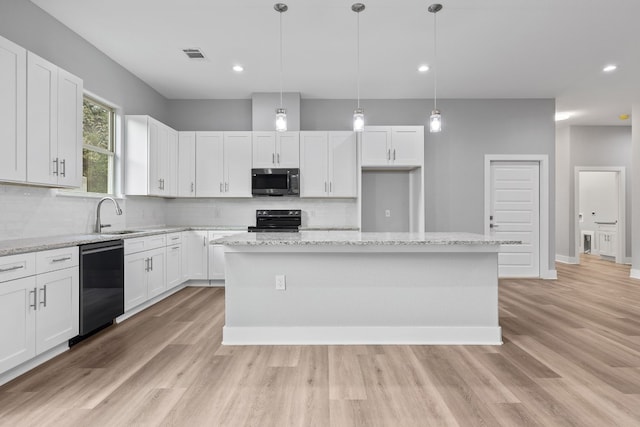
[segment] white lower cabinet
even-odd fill
[[[208,261],[208,278],[211,280],[225,280],[225,270],[224,245],[210,244],[209,246]],[[245,231],[209,231],[209,241],[212,241],[216,239],[244,232]]]
[[[183,278],[182,269],[182,233],[172,233],[167,236],[166,259],[166,290],[171,289],[179,285],[184,282]]]
[[[208,280],[208,248],[209,244],[207,231],[189,231],[184,233],[187,235],[185,245],[187,255],[182,267],[187,271],[187,280]]]
[[[78,334],[79,326],[79,286],[78,247],[73,247],[0,258],[0,316],[0,373],[8,370],[67,341]]]
[[[616,231],[607,231],[598,230],[597,233],[598,243],[598,247],[599,255],[604,256],[613,257],[617,257],[617,246]]]
[[[166,262],[166,236],[160,235],[129,239],[125,239],[125,312],[166,291],[166,276],[165,272]]]

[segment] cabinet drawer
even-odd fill
[[[166,235],[166,246],[170,246],[182,243],[182,235],[181,231],[176,233],[170,233]]]
[[[166,246],[166,234],[160,234],[151,236],[127,239],[125,239],[124,244],[124,251],[125,255],[158,248]]]
[[[79,265],[79,254],[77,246],[71,247],[39,252],[36,253],[36,272],[39,274],[54,271]]]
[[[0,257],[0,282],[1,282],[29,276],[36,274],[36,257],[35,253],[22,254]]]

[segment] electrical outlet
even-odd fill
[[[387,209],[386,211],[385,209],[385,217],[391,217],[391,210]]]
[[[275,278],[275,289],[278,290],[286,290],[286,276],[284,275],[276,275]]]

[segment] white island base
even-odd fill
[[[420,234],[423,240],[415,240],[416,235],[407,233],[408,241],[380,234],[358,233],[347,239],[334,241],[317,233],[305,236],[255,235],[247,233],[216,241],[226,245],[226,323],[223,330],[223,345],[400,344],[497,345],[502,343],[500,327],[498,323],[498,288],[497,261],[499,242],[488,241],[482,236],[465,234],[466,240],[428,238],[439,233]],[[276,290],[276,276],[285,275],[285,290]]]

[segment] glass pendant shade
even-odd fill
[[[430,126],[430,132],[433,133],[441,132],[442,128],[442,119],[440,111],[436,109],[434,109],[431,113],[429,122]]]
[[[362,108],[358,108],[354,110],[353,119],[353,128],[354,132],[363,132],[364,128],[364,112]]]
[[[282,132],[287,131],[287,124],[286,109],[282,108],[278,108],[277,110],[276,108],[276,131]]]

